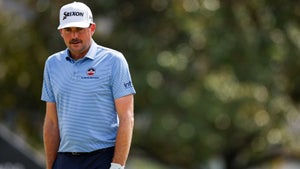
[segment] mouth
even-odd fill
[[[77,44],[82,43],[82,41],[78,39],[73,39],[68,43],[73,44]]]

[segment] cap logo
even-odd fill
[[[66,12],[68,11],[64,12],[64,15],[62,20],[68,19],[67,18],[67,17],[74,16],[82,16],[83,18],[84,14],[83,12]]]

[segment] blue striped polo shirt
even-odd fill
[[[135,94],[135,90],[133,86],[127,62],[122,53],[99,45],[92,41],[91,47],[85,57],[78,60],[73,60],[69,55],[68,49],[54,54],[49,57],[45,63],[43,84],[41,100],[48,102],[55,102],[57,107],[58,118],[61,142],[60,140],[59,152],[88,152],[108,147],[114,146],[118,127],[118,119],[114,102],[115,99],[131,94]]]

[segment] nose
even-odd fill
[[[72,30],[72,34],[71,32],[72,38],[77,38],[78,36],[78,31],[74,30]]]

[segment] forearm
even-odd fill
[[[115,151],[114,157],[112,162],[115,163],[120,164],[123,166],[125,165],[127,160],[130,149],[132,137],[134,122],[134,121],[133,117],[128,117],[125,119],[121,119],[120,122],[116,140]]]
[[[59,146],[60,139],[59,136],[59,131],[57,126],[53,125],[49,122],[46,121],[44,125],[44,129],[43,134],[44,144],[46,159],[46,169],[52,169],[53,164],[56,158],[57,153]]]

